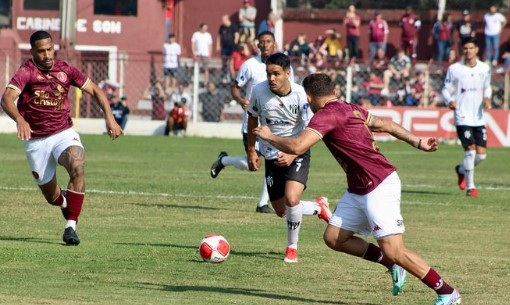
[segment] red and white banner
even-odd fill
[[[446,108],[431,108],[425,109],[421,108],[399,107],[386,108],[380,107],[376,107],[368,109],[374,115],[391,119],[413,133],[418,136],[432,136],[442,140],[457,139],[456,129],[453,120],[453,111]],[[485,115],[489,147],[510,147],[510,111],[506,110],[497,110],[493,109],[485,113]],[[392,140],[393,136],[382,134],[378,134],[374,137],[378,140]]]

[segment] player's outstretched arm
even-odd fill
[[[378,132],[386,132],[400,140],[404,141],[413,146],[421,150],[428,152],[436,151],[438,147],[437,139],[433,137],[428,137],[420,138],[416,136],[404,128],[400,125],[395,123],[391,120],[378,117],[372,114],[368,122],[368,126],[371,131]]]
[[[308,129],[304,129],[300,134],[295,137],[291,137],[285,138],[277,136],[271,133],[271,132],[267,126],[259,126],[253,130],[254,134],[263,139],[267,141],[277,148],[283,152],[288,154],[299,155],[303,154],[307,151],[321,139],[316,133]]]
[[[93,82],[89,80],[89,81],[83,89],[87,93],[93,96],[102,110],[104,114],[105,121],[108,134],[113,141],[118,137],[123,134],[122,128],[118,125],[113,116],[109,104],[105,95],[101,89]]]
[[[29,125],[19,112],[16,105],[16,101],[20,94],[15,90],[11,88],[6,88],[1,100],[1,104],[2,108],[9,117],[15,121],[17,125],[17,135],[19,139],[24,140],[29,140],[31,137],[31,133],[32,131]]]
[[[258,118],[256,117],[249,116],[248,119],[248,141],[247,158],[248,164],[250,171],[256,171],[259,169],[260,163],[259,157],[257,152],[255,148],[256,140],[256,136],[253,131],[258,125]]]

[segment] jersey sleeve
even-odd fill
[[[491,98],[492,96],[491,77],[490,68],[485,74],[484,80],[484,84],[483,97],[486,98]]]
[[[453,100],[451,94],[453,87],[453,74],[452,69],[450,66],[447,71],[442,89],[442,95],[446,103],[448,103]]]
[[[72,85],[81,89],[83,89],[87,84],[90,81],[88,77],[84,74],[77,68],[75,66],[69,65],[67,69],[67,73],[70,78],[71,82]]]
[[[247,61],[241,65],[240,69],[236,78],[237,85],[240,87],[244,87],[246,85],[250,78],[250,71],[247,63],[249,62]]]
[[[303,90],[299,95],[299,105],[301,112],[301,118],[305,125],[306,127],[310,121],[313,116],[313,113],[307,100],[306,94]]]
[[[252,95],[251,96],[249,105],[247,111],[248,115],[252,117],[258,117],[260,112],[260,105],[259,101],[260,89],[259,91],[260,86],[256,85],[253,89]]]
[[[316,113],[310,120],[306,128],[317,134],[321,139],[327,135],[337,124],[337,120],[332,112],[321,110]]]
[[[19,95],[23,91],[25,87],[29,82],[32,74],[28,68],[24,66],[21,66],[15,74],[10,81],[10,82],[7,87],[12,89],[16,91]]]

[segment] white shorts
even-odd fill
[[[64,150],[71,146],[76,146],[83,147],[78,133],[71,128],[70,128],[59,133],[43,138],[39,138],[31,140],[25,141],[25,151],[29,165],[36,183],[39,185],[43,185],[51,181],[51,180],[55,174],[58,163],[58,159]]]
[[[400,212],[401,192],[401,183],[397,173],[393,172],[376,188],[371,192],[365,195],[357,195],[352,193],[346,192],[338,202],[335,210],[330,220],[329,224],[345,230],[351,231],[367,237],[371,232],[376,240],[391,235],[404,233],[405,229],[404,222]]]

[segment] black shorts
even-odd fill
[[[269,197],[271,202],[283,198],[285,194],[286,181],[296,181],[302,183],[306,187],[310,164],[310,150],[305,153],[297,157],[290,166],[281,167],[275,164],[275,160],[265,160],[265,174]]]
[[[487,134],[485,126],[471,126],[461,125],[456,127],[458,137],[461,142],[462,146],[465,148],[471,145],[476,145],[482,147],[487,147]]]

